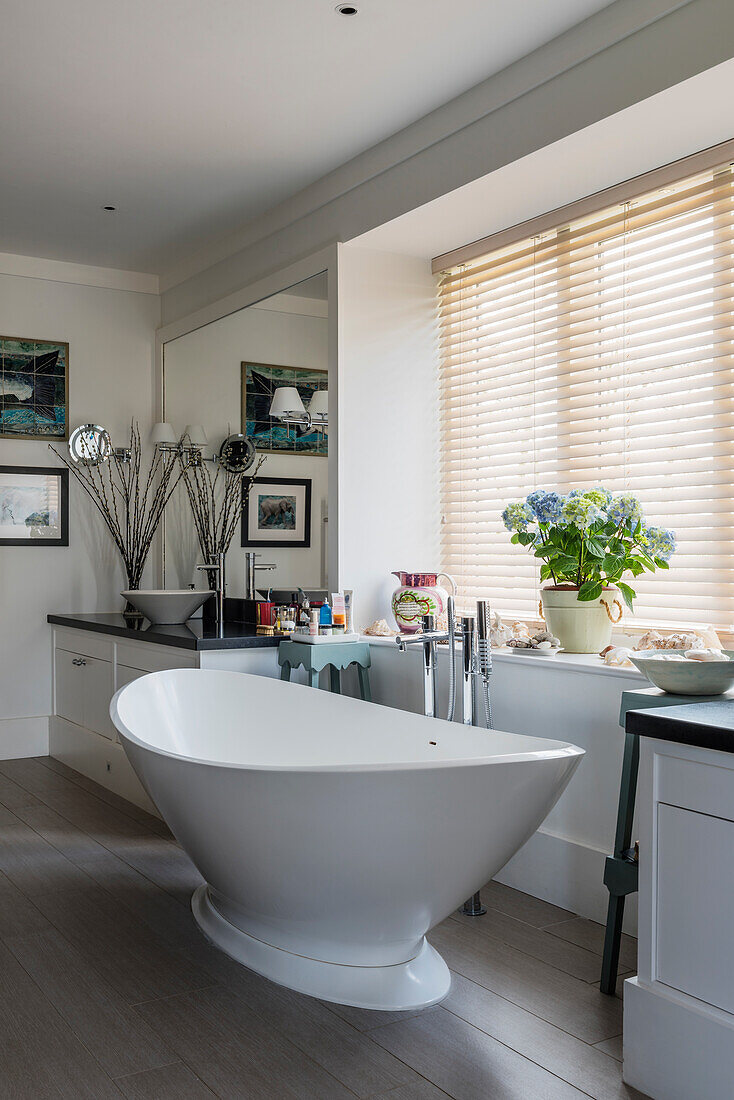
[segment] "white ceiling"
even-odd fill
[[[608,5],[608,0],[357,0],[361,14],[351,18],[335,15],[335,0],[60,0],[3,0],[0,78],[0,251],[147,272],[163,272],[213,240],[218,240],[344,162]],[[101,210],[104,204],[116,205],[116,214]]]

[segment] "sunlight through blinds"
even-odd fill
[[[641,625],[711,624],[728,629],[734,621],[734,378],[732,344],[734,216],[731,164],[727,164],[525,239],[442,272],[440,283],[441,418],[442,438],[442,567],[456,578],[464,602],[487,596],[499,612],[536,618],[539,586],[535,559],[511,543],[499,517],[505,504],[538,488],[560,491],[603,484],[613,491],[631,491],[640,496],[649,523],[675,529],[679,545],[668,572],[637,579],[636,621]]]

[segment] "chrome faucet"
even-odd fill
[[[433,615],[422,615],[422,633],[407,635],[397,635],[395,641],[400,651],[405,652],[408,646],[419,644],[423,646],[423,675],[424,697],[424,714],[429,717],[438,717],[438,699],[436,669],[436,643],[450,641],[450,633],[435,630],[435,620]]]
[[[252,600],[256,599],[256,570],[271,571],[276,568],[276,564],[257,563],[256,560],[259,555],[254,552],[247,552],[245,555],[245,599]]]
[[[214,563],[197,564],[195,569],[205,571],[216,574],[216,586],[215,590],[216,596],[217,618],[220,625],[224,624],[224,603],[226,590],[225,557],[225,553],[217,553]]]
[[[456,630],[453,597],[449,597],[447,610],[449,628],[447,632],[436,631],[434,616],[422,615],[423,632],[412,635],[398,635],[395,639],[399,649],[404,652],[408,645],[423,644],[424,714],[429,717],[438,717],[436,665],[436,644],[446,640],[449,644],[449,694],[448,721],[453,720],[456,690],[455,667],[455,637],[459,637],[462,655],[462,673],[461,694],[463,711],[462,720],[465,725],[479,725],[479,703],[478,696],[480,689],[483,699],[487,728],[492,729],[490,686],[492,667],[490,628],[490,609],[488,601],[477,601],[477,616],[462,615]],[[467,900],[460,911],[465,915],[480,916],[486,913],[479,890]]]
[[[462,615],[460,619],[460,633],[462,653],[462,719],[464,725],[472,725],[474,717],[474,679],[476,668],[476,652],[477,644],[475,618],[470,615]]]

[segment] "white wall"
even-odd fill
[[[241,430],[241,361],[247,361],[328,370],[328,325],[325,301],[299,298],[295,295],[278,295],[277,299],[244,309],[164,345],[165,406],[166,418],[178,432],[188,423],[203,423],[209,439],[217,446],[228,433]],[[328,458],[269,454],[258,476],[312,478],[312,512],[310,549],[260,549],[261,561],[276,564],[276,570],[258,575],[261,584],[281,588],[322,586],[324,522],[328,495]],[[188,502],[181,489],[174,506],[170,506],[166,520],[166,584],[169,588],[195,581],[194,566],[201,560]],[[244,595],[244,554],[237,531],[227,558],[229,596]]]
[[[34,755],[48,750],[48,716],[51,710],[51,629],[45,621],[48,612],[121,610],[123,574],[115,551],[99,520],[70,475],[70,547],[0,547],[0,753],[0,757]],[[0,275],[0,334],[69,341],[69,391],[71,427],[90,421],[107,426],[115,442],[125,439],[133,415],[147,431],[152,417],[154,332],[159,320],[158,295],[99,288],[49,280]],[[44,442],[0,439],[0,463],[7,465],[59,465]]]
[[[439,533],[438,475],[439,471],[437,399],[438,391],[435,306],[436,284],[426,261],[344,245],[339,249],[339,381],[338,404],[339,444],[339,562],[341,587],[355,590],[356,625],[364,626],[375,618],[390,617],[390,595],[397,583],[390,571],[438,569]]]

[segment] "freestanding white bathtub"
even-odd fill
[[[556,802],[584,753],[566,743],[460,726],[268,678],[230,672],[187,669],[149,674],[123,687],[112,699],[111,714],[131,763],[160,812],[205,879],[192,898],[193,915],[206,935],[230,956],[274,981],[320,998],[364,1008],[402,1010],[437,1003],[450,991],[450,975],[445,963],[424,937],[427,932],[489,880],[534,832]]]

